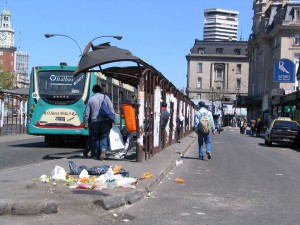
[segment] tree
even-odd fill
[[[3,72],[2,69],[2,65],[0,65],[0,88],[3,89],[11,89],[13,86],[13,78],[14,80],[13,74],[12,74],[8,72]]]

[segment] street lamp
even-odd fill
[[[115,36],[110,35],[106,35],[104,36],[100,36],[96,37],[89,42],[88,43],[84,50],[83,54],[87,54],[91,46],[93,46],[93,43],[92,42],[97,39],[104,37],[110,37],[114,38],[118,40],[121,40],[122,38],[122,36],[115,35]]]
[[[110,36],[99,36],[91,40],[90,43],[99,38],[106,37],[110,37],[114,38],[118,40],[120,40],[124,37],[116,35],[114,36],[108,35]]]
[[[71,37],[67,35],[61,34],[51,34],[47,33],[46,32],[45,37],[48,38],[56,36],[63,36],[68,38],[72,40],[78,47],[80,51],[80,57],[82,55],[82,51],[78,43]]]

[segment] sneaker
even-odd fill
[[[206,152],[208,159],[211,159],[211,153],[210,152]]]
[[[106,157],[106,151],[104,150],[102,150],[99,158],[100,160],[104,160]]]
[[[89,152],[88,150],[84,149],[83,152],[83,156],[87,157]]]
[[[200,156],[199,158],[200,160],[204,160],[204,156]]]
[[[122,159],[126,156],[125,155],[121,153],[117,153],[115,156],[116,159]]]

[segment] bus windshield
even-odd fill
[[[37,82],[39,95],[43,98],[51,97],[56,96],[60,96],[65,98],[67,96],[71,98],[77,98],[82,96],[86,79],[85,74],[80,74],[76,76],[73,76],[74,71],[40,71],[39,73],[38,71]]]

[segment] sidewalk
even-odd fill
[[[83,207],[88,205],[94,207],[101,207],[108,210],[138,201],[151,193],[152,191],[160,182],[176,165],[176,161],[180,159],[181,154],[184,154],[192,145],[197,143],[196,134],[192,132],[191,134],[181,140],[181,143],[175,143],[158,153],[148,160],[141,163],[125,159],[121,160],[116,160],[111,156],[106,160],[100,161],[89,158],[80,157],[77,155],[71,158],[66,158],[5,170],[0,172],[1,191],[0,206],[0,215],[8,214],[19,215],[31,215],[45,213],[49,214],[58,212],[58,210],[66,210],[71,209]],[[80,189],[71,189],[67,186],[64,186],[59,183],[55,186],[49,183],[35,182],[31,179],[39,178],[42,174],[49,175],[56,165],[63,167],[68,172],[70,172],[69,165],[69,161],[73,161],[78,166],[85,165],[88,167],[92,167],[104,165],[120,165],[123,169],[128,171],[130,177],[141,178],[146,171],[153,174],[155,178],[149,178],[139,181],[135,189],[124,189],[120,188],[108,189],[100,191]],[[5,137],[5,141],[14,140],[17,138],[24,139],[28,135],[14,135],[11,137]],[[0,137],[0,142],[4,140]]]

